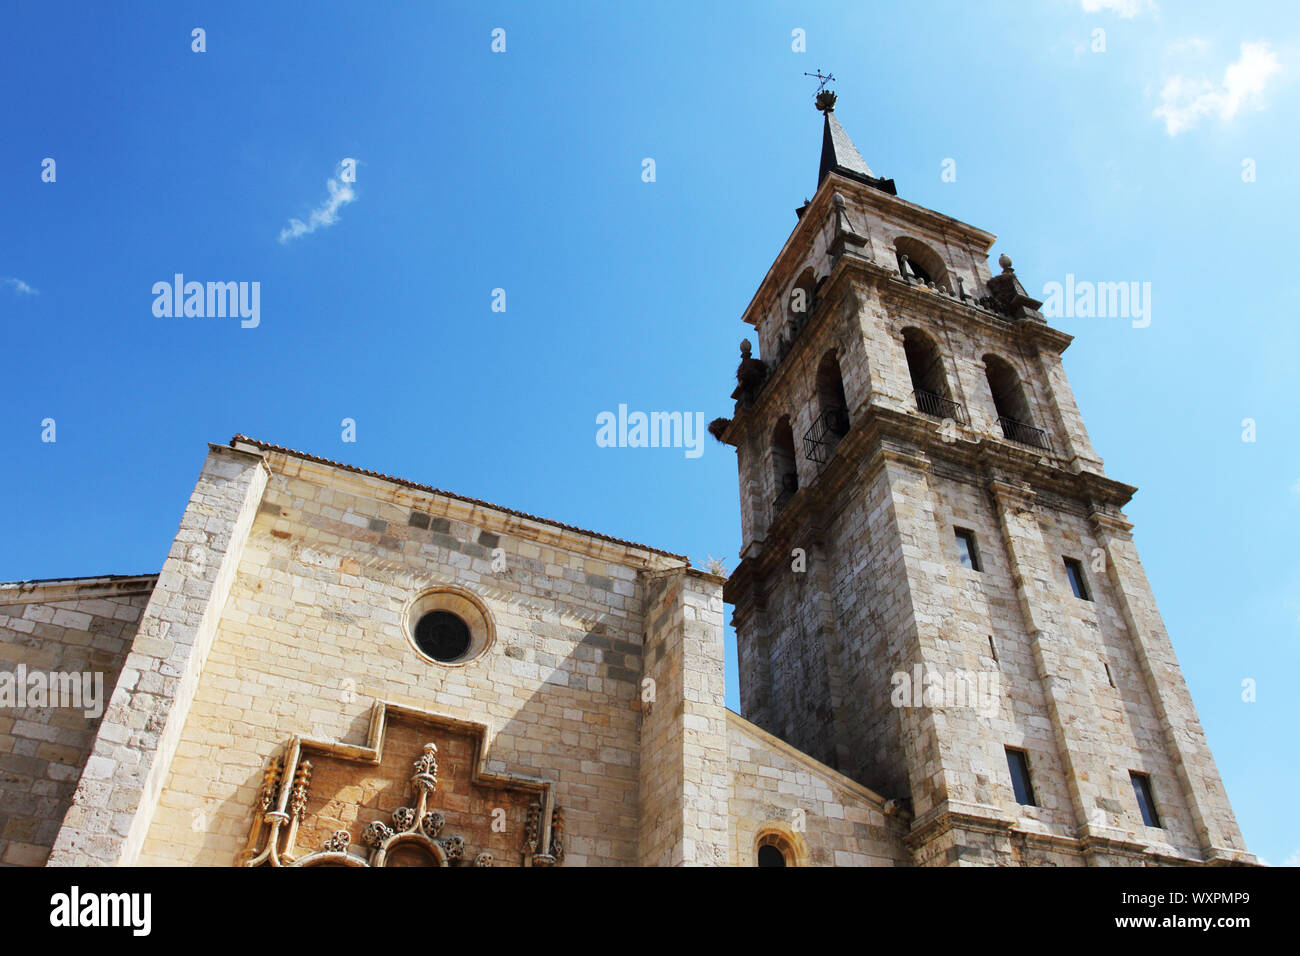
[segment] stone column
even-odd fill
[[[270,471],[260,455],[211,444],[209,453],[134,639],[49,859],[48,866],[132,865],[140,852],[170,766]]]
[[[642,866],[724,866],[728,860],[729,777],[727,764],[721,582],[717,577],[688,569],[656,573],[646,584],[646,643],[643,658],[645,676],[653,680],[654,700],[642,722],[640,765],[640,854]]]

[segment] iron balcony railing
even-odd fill
[[[915,389],[914,394],[918,410],[925,414],[941,419],[952,419],[962,424],[969,424],[968,416],[962,404],[943,397],[935,393],[920,389]]]
[[[774,503],[776,513],[780,513],[798,490],[798,481],[796,473],[792,472],[782,476],[779,490]]]
[[[817,464],[825,464],[830,458],[836,445],[849,429],[847,409],[832,407],[826,409],[814,420],[813,424],[804,437],[806,457]]]
[[[999,417],[998,422],[1006,439],[1022,444],[1031,446],[1050,451],[1051,445],[1046,431],[1035,426],[1006,417]]]

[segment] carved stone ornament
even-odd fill
[[[362,842],[366,845],[376,849],[380,847],[395,834],[390,827],[379,821],[373,821],[363,830]]]
[[[416,815],[414,810],[408,807],[401,807],[393,811],[392,817],[394,826],[397,832],[401,833],[411,830],[414,826]]]
[[[463,838],[459,836],[454,835],[442,839],[438,841],[443,848],[449,861],[455,861],[463,858],[465,851],[465,842]]]
[[[415,774],[412,778],[412,782],[418,790],[429,793],[436,789],[437,783],[436,777],[438,768],[436,756],[437,752],[437,746],[431,742],[424,745],[422,755],[414,762]]]
[[[446,821],[443,813],[428,808],[428,799],[437,787],[437,746],[429,742],[414,763],[415,772],[410,781],[417,807],[402,806],[392,811],[390,824],[375,819],[365,826],[359,842],[368,848],[368,858],[348,854],[353,841],[349,830],[335,830],[319,851],[298,859],[279,849],[281,829],[288,829],[284,843],[292,849],[299,824],[307,807],[312,769],[310,762],[302,761],[294,771],[292,787],[288,793],[280,793],[280,806],[276,807],[277,785],[283,773],[281,762],[277,759],[268,764],[258,802],[264,825],[256,825],[248,847],[241,859],[242,865],[305,866],[327,863],[354,866],[384,866],[391,848],[412,846],[421,849],[436,866],[458,865],[467,858],[466,840],[458,835],[440,836]],[[270,827],[271,839],[260,853],[255,849],[266,826]],[[474,865],[493,865],[491,853],[479,853]],[[295,752],[285,767],[297,761]]]
[[[313,866],[379,867],[388,866],[497,866],[497,854],[484,848],[470,849],[463,835],[448,832],[445,813],[430,806],[438,787],[438,746],[429,740],[411,762],[410,804],[392,809],[390,819],[368,819],[359,835],[347,829],[335,829],[328,837],[316,836],[318,850],[298,848],[298,832],[318,834],[342,812],[328,801],[313,810],[311,791],[313,768],[306,754],[323,755],[331,784],[337,780],[339,762],[384,767],[391,776],[392,762],[383,762],[385,728],[390,714],[407,724],[418,722],[472,738],[473,753],[484,754],[488,728],[405,706],[375,702],[368,742],[364,747],[292,736],[280,753],[270,758],[262,775],[247,844],[237,861],[242,866],[300,867]],[[474,761],[467,769],[465,783],[472,792],[483,788],[508,792],[516,801],[526,792],[534,797],[527,806],[521,860],[524,866],[553,866],[564,857],[565,827],[563,812],[553,806],[554,783],[544,779],[491,771]]]
[[[558,863],[564,859],[564,817],[562,808],[556,807],[552,814],[552,823],[550,855]]]
[[[526,854],[535,854],[538,848],[539,826],[541,809],[540,804],[534,803],[529,806],[525,829],[524,848]]]
[[[336,830],[330,838],[326,840],[322,847],[322,852],[329,852],[346,853],[351,843],[351,837],[349,831],[345,830]]]

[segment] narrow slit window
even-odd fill
[[[1064,562],[1068,579],[1075,597],[1087,601],[1092,601],[1088,588],[1081,563],[1074,559],[1066,557]]]
[[[1149,776],[1148,774],[1131,771],[1130,775],[1144,825],[1151,827],[1162,828],[1157,810]]]
[[[975,571],[983,571],[977,545],[975,533],[969,529],[957,528],[955,530],[959,559],[961,566]]]
[[[997,652],[993,636],[989,634],[988,641],[991,655],[995,663],[999,663],[999,658]]]
[[[1037,806],[1029,771],[1026,751],[1007,747],[1006,752],[1008,764],[1016,800],[1019,804],[1029,806]]]

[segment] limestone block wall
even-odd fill
[[[995,481],[986,486],[921,469],[912,471],[909,498],[933,501],[928,518],[915,523],[907,536],[921,545],[910,589],[919,624],[919,646],[927,664],[943,672],[996,671],[1002,699],[996,713],[960,706],[936,713],[942,786],[934,796],[967,808],[990,807],[1026,832],[1061,838],[1081,836],[1112,845],[1102,852],[1160,854],[1198,860],[1214,845],[1228,852],[1245,850],[1220,783],[1193,709],[1165,636],[1126,532],[1117,539],[1127,553],[1118,563],[1105,555],[1084,504]],[[1021,806],[1014,800],[1004,750],[1008,745],[1027,751],[1037,806]],[[1162,827],[1144,826],[1132,789],[1130,770],[1150,775]],[[960,568],[953,529],[960,526],[976,532],[983,571]],[[1083,563],[1090,601],[1074,597],[1065,570],[1065,556]],[[1127,619],[1122,594],[1135,593],[1145,609],[1147,633]],[[1157,634],[1162,663],[1154,669],[1143,665],[1151,634]],[[1182,768],[1188,762],[1200,766],[1199,786],[1191,786]],[[1223,828],[1210,840],[1200,823],[1208,814]],[[1171,719],[1194,729],[1180,735],[1168,732]],[[912,783],[918,818],[928,808]]]
[[[766,620],[767,668],[776,691],[769,696],[767,711],[761,719],[765,729],[788,741],[821,762],[829,764],[835,760],[834,735],[830,731],[833,715],[827,660],[821,640],[820,617],[816,608],[816,592],[820,586],[818,579],[808,572],[778,571],[767,590]],[[742,702],[747,689],[759,678],[747,674],[742,686]],[[820,555],[814,554],[811,559],[816,569]]]
[[[140,858],[146,864],[232,865],[245,844],[266,760],[294,733],[359,745],[365,738],[372,704],[377,699],[488,726],[487,769],[553,780],[566,818],[567,865],[634,865],[638,860],[639,715],[644,622],[641,573],[682,565],[682,558],[577,532],[489,506],[251,444],[264,457],[271,476],[247,541]],[[407,632],[405,613],[418,594],[443,585],[460,588],[484,604],[496,637],[482,655],[463,665],[441,665],[419,655]]]
[[[932,528],[921,528],[933,568],[915,590],[926,622],[927,664],[942,673],[985,674],[1000,696],[996,707],[983,712],[975,708],[954,709],[943,714],[948,741],[947,796],[951,801],[996,808],[1029,828],[1071,837],[1077,821],[1038,666],[1037,650],[1027,631],[1005,540],[988,492],[969,476],[959,477],[939,466],[919,471],[913,478],[933,502]],[[1020,807],[1014,800],[1005,753],[1006,746],[1027,750],[1038,807]],[[958,556],[955,528],[974,531],[982,570],[962,568]]]
[[[156,578],[152,576],[96,578],[0,585],[0,683],[16,694],[11,702],[0,697],[0,865],[44,865],[84,766]],[[80,681],[83,707],[54,705],[59,702],[47,697],[45,706],[32,706],[30,696],[24,695],[26,706],[18,707],[17,685],[36,672],[60,675],[60,686],[68,687],[64,675]]]
[[[909,866],[912,858],[903,843],[907,825],[886,803],[883,797],[817,762],[730,711],[727,715],[727,764],[729,772],[729,864],[736,866],[754,866],[759,837],[774,833],[795,852],[797,864],[817,866]]]
[[[1019,846],[1006,834],[983,843],[968,833],[944,837],[920,851],[917,862],[1030,861],[1072,863],[1086,840],[1097,854],[1119,858],[1237,858],[1244,846],[1123,521],[1091,515],[1086,503],[979,478],[982,472],[936,461],[912,448],[884,446],[863,478],[824,512],[823,540],[808,552],[814,568],[827,567],[843,684],[842,703],[833,722],[824,646],[818,642],[820,575],[776,572],[764,585],[766,605],[739,623],[743,703],[763,700],[752,716],[767,730],[824,763],[832,762],[829,728],[839,723],[852,743],[838,768],[888,796],[910,796],[917,819],[928,826],[927,814],[962,813],[994,819],[1039,841]],[[997,700],[942,708],[894,706],[892,674],[913,674],[916,667],[997,690]],[[1004,748],[1027,751],[1037,807],[1015,802]],[[1130,770],[1150,775],[1162,827],[1144,826],[1131,788]],[[983,571],[961,568],[954,536],[957,526],[975,531]],[[1092,600],[1074,598],[1065,571],[1065,556],[1083,563]]]

